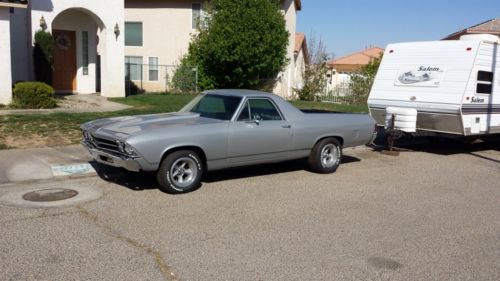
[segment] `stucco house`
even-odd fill
[[[306,37],[304,33],[296,33],[295,37],[294,58],[293,86],[291,87],[296,88],[302,88],[304,83],[303,78],[303,74],[309,59],[309,55],[308,50]]]
[[[327,88],[332,89],[338,87],[342,87],[350,82],[350,75],[354,72],[358,71],[361,67],[370,63],[374,59],[379,57],[384,52],[384,48],[374,47],[370,47],[361,51],[346,55],[340,58],[331,60],[327,62],[327,64],[330,70]]]
[[[125,76],[132,80],[140,78],[144,84],[143,88],[148,91],[164,90],[168,73],[161,73],[161,65],[177,65],[180,57],[187,52],[188,45],[195,28],[196,19],[202,14],[202,1],[170,0],[41,0],[32,1],[20,0],[0,0],[0,33],[3,37],[0,41],[0,74],[2,78],[0,86],[0,104],[10,104],[12,94],[11,87],[13,82],[34,80],[32,56],[34,35],[39,29],[45,29],[53,34],[56,44],[55,52],[53,86],[57,91],[84,94],[98,93],[107,97],[119,97],[125,95]],[[290,36],[288,49],[289,65],[277,79],[275,93],[286,97],[291,95],[291,90],[295,83],[295,41],[297,12],[302,9],[301,0],[281,0],[280,3]],[[125,62],[130,65],[143,64],[146,68],[125,69]]]

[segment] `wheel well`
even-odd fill
[[[335,138],[343,147],[344,141],[345,140],[341,137],[337,136],[327,136],[325,137],[324,137],[320,139],[317,140],[315,144],[325,139],[330,138]]]
[[[160,163],[170,154],[177,151],[184,150],[189,150],[193,151],[197,153],[201,159],[205,169],[206,167],[207,160],[205,152],[199,147],[195,146],[181,146],[179,147],[172,148],[166,151],[162,156]]]

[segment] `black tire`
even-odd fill
[[[314,172],[322,174],[326,174],[335,172],[340,164],[342,159],[342,146],[338,140],[334,138],[327,138],[320,141],[316,144],[312,150],[308,159],[308,163],[311,170]]]
[[[203,165],[199,156],[196,152],[189,150],[183,150],[179,151],[176,151],[168,155],[162,162],[157,172],[157,182],[158,180],[160,190],[170,194],[176,194],[187,193],[195,190],[199,187],[203,171]]]

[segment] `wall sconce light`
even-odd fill
[[[117,22],[114,28],[114,33],[116,37],[116,40],[120,34],[120,29],[118,24]]]
[[[42,16],[40,20],[40,27],[43,28],[41,29],[45,31],[47,28],[47,24],[44,17]]]

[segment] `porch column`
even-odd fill
[[[11,103],[12,99],[12,83],[11,60],[11,48],[10,19],[10,15],[9,8],[0,7],[0,104],[7,104]]]
[[[125,97],[125,64],[124,62],[125,58],[124,45],[124,21],[118,21],[119,23],[120,34],[117,37],[114,32],[114,24],[108,24],[103,33],[102,43],[101,66],[101,95],[107,97]]]

